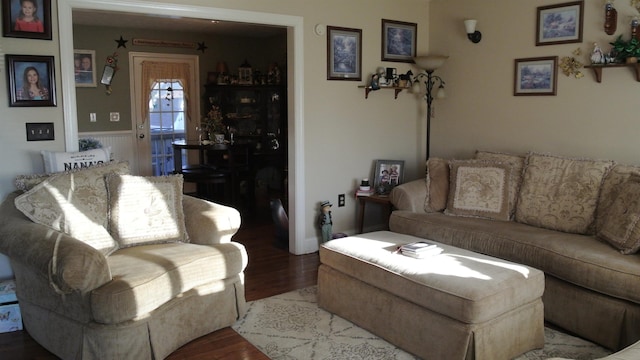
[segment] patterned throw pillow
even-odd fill
[[[593,234],[593,226],[595,211],[603,179],[613,165],[613,161],[601,161],[585,159],[576,159],[540,154],[530,153],[527,158],[522,184],[516,209],[516,221],[534,226],[571,233],[586,234]]]
[[[446,208],[449,189],[449,167],[448,160],[437,158],[430,158],[427,162],[426,187],[427,188],[424,208],[425,212],[441,212]]]
[[[606,214],[603,218],[602,225],[598,230],[597,237],[607,242],[624,254],[635,254],[640,248],[640,176],[634,175],[629,178],[629,180],[619,186],[619,190],[616,198]]]
[[[65,233],[93,247],[107,255],[117,249],[117,244],[107,231],[108,219],[108,200],[104,177],[108,174],[129,174],[129,166],[127,162],[114,162],[103,166],[93,167],[78,171],[53,175],[35,186],[30,190],[16,197],[15,202],[16,208],[33,221]]]
[[[525,162],[525,157],[521,156],[503,153],[484,151],[476,151],[476,159],[481,160],[488,160],[499,161],[503,163],[506,163],[512,166],[511,176],[509,186],[509,195],[510,207],[512,210],[510,216],[513,220],[515,216],[515,211],[518,194],[522,181],[522,174]]]
[[[188,241],[182,204],[183,178],[181,174],[170,176],[146,177],[127,175],[111,175],[106,179],[109,196],[110,213],[109,228],[111,234],[121,247],[127,247],[145,244],[176,242],[180,241],[184,242]]]
[[[451,160],[450,165],[450,188],[447,206],[444,214],[486,218],[506,221],[510,219],[509,185],[512,169],[510,165],[495,161],[471,160]]]

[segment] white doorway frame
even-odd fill
[[[289,153],[288,158],[289,190],[289,209],[290,227],[289,250],[295,254],[303,254],[314,250],[305,246],[305,232],[306,226],[305,215],[304,151],[303,140],[304,132],[303,89],[304,75],[303,17],[296,16],[180,4],[162,3],[133,0],[58,0],[58,17],[62,90],[65,133],[65,146],[67,151],[78,151],[77,105],[76,101],[73,56],[73,9],[92,10],[173,16],[233,21],[287,27],[288,77],[288,108],[289,120],[288,133]]]

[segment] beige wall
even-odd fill
[[[618,31],[613,37],[603,32],[604,13],[602,1],[585,0],[583,43],[535,47],[536,7],[560,3],[556,1],[524,1],[502,0],[480,1],[458,0],[436,0],[431,3],[430,29],[432,50],[451,55],[445,66],[436,73],[447,81],[448,98],[437,105],[437,118],[433,122],[433,155],[448,157],[468,157],[477,149],[490,149],[521,153],[531,150],[574,156],[612,159],[624,163],[640,164],[640,127],[638,123],[638,100],[640,86],[630,68],[604,69],[602,83],[597,83],[590,69],[583,69],[585,76],[581,79],[569,78],[559,73],[557,96],[513,96],[514,59],[521,58],[551,56],[570,56],[574,50],[581,47],[583,55],[578,58],[586,64],[595,41],[607,52],[610,47],[608,43],[621,33],[628,40],[630,32],[628,21],[632,14],[637,14],[626,0],[614,2],[618,12]],[[466,39],[463,23],[463,18],[476,18],[484,39],[475,45]]]
[[[303,48],[304,68],[304,140],[304,184],[306,209],[299,209],[297,216],[304,217],[307,224],[303,241],[314,243],[320,237],[315,226],[319,203],[325,199],[337,203],[337,195],[341,193],[351,194],[361,178],[371,176],[375,159],[398,159],[406,161],[406,179],[420,177],[424,170],[424,122],[419,111],[423,104],[404,91],[395,101],[391,92],[381,91],[371,94],[368,100],[364,100],[364,91],[358,88],[378,66],[392,66],[405,73],[410,67],[407,63],[383,63],[380,59],[380,35],[382,18],[418,23],[418,53],[425,53],[428,49],[428,22],[429,12],[427,0],[404,0],[401,4],[388,0],[313,1],[309,0],[273,0],[268,2],[240,0],[189,0],[185,1],[158,1],[164,3],[175,3],[236,9],[299,16],[304,20]],[[3,150],[0,154],[0,198],[14,189],[13,180],[16,175],[43,172],[43,164],[38,152],[43,149],[61,151],[65,150],[61,91],[58,91],[58,108],[9,108],[6,100],[0,102],[3,124],[0,140]],[[317,24],[363,29],[363,81],[326,81],[326,37],[314,35],[313,27]],[[60,74],[56,7],[57,1],[53,0],[53,41],[2,38],[2,52],[10,54],[52,55],[56,57],[56,74]],[[55,123],[56,140],[51,142],[25,142],[25,125],[26,121],[51,121]],[[346,207],[333,207],[334,232],[351,232],[355,229],[356,202],[348,195]],[[0,278],[7,276],[7,261],[0,259]],[[7,87],[0,87],[0,99],[7,99]],[[110,45],[121,35],[119,31],[111,34]],[[7,83],[4,68],[0,75],[1,82]],[[62,85],[57,77],[57,88]]]

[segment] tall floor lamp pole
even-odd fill
[[[420,68],[424,70],[424,72],[417,75],[414,79],[414,84],[419,84],[420,79],[426,76],[426,93],[424,97],[427,105],[426,130],[426,159],[428,160],[430,156],[430,128],[433,98],[432,91],[437,79],[440,83],[436,96],[436,98],[445,98],[444,87],[445,82],[438,76],[433,75],[434,71],[442,65],[449,56],[433,55],[428,56],[416,57],[414,60],[415,64]]]

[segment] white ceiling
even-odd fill
[[[283,33],[286,28],[280,27],[236,22],[222,21],[214,21],[210,20],[179,17],[170,17],[158,15],[146,15],[118,12],[77,10],[73,10],[73,21],[74,25],[84,25],[127,28],[135,28],[168,31],[175,31],[194,32],[262,38],[268,37]]]

